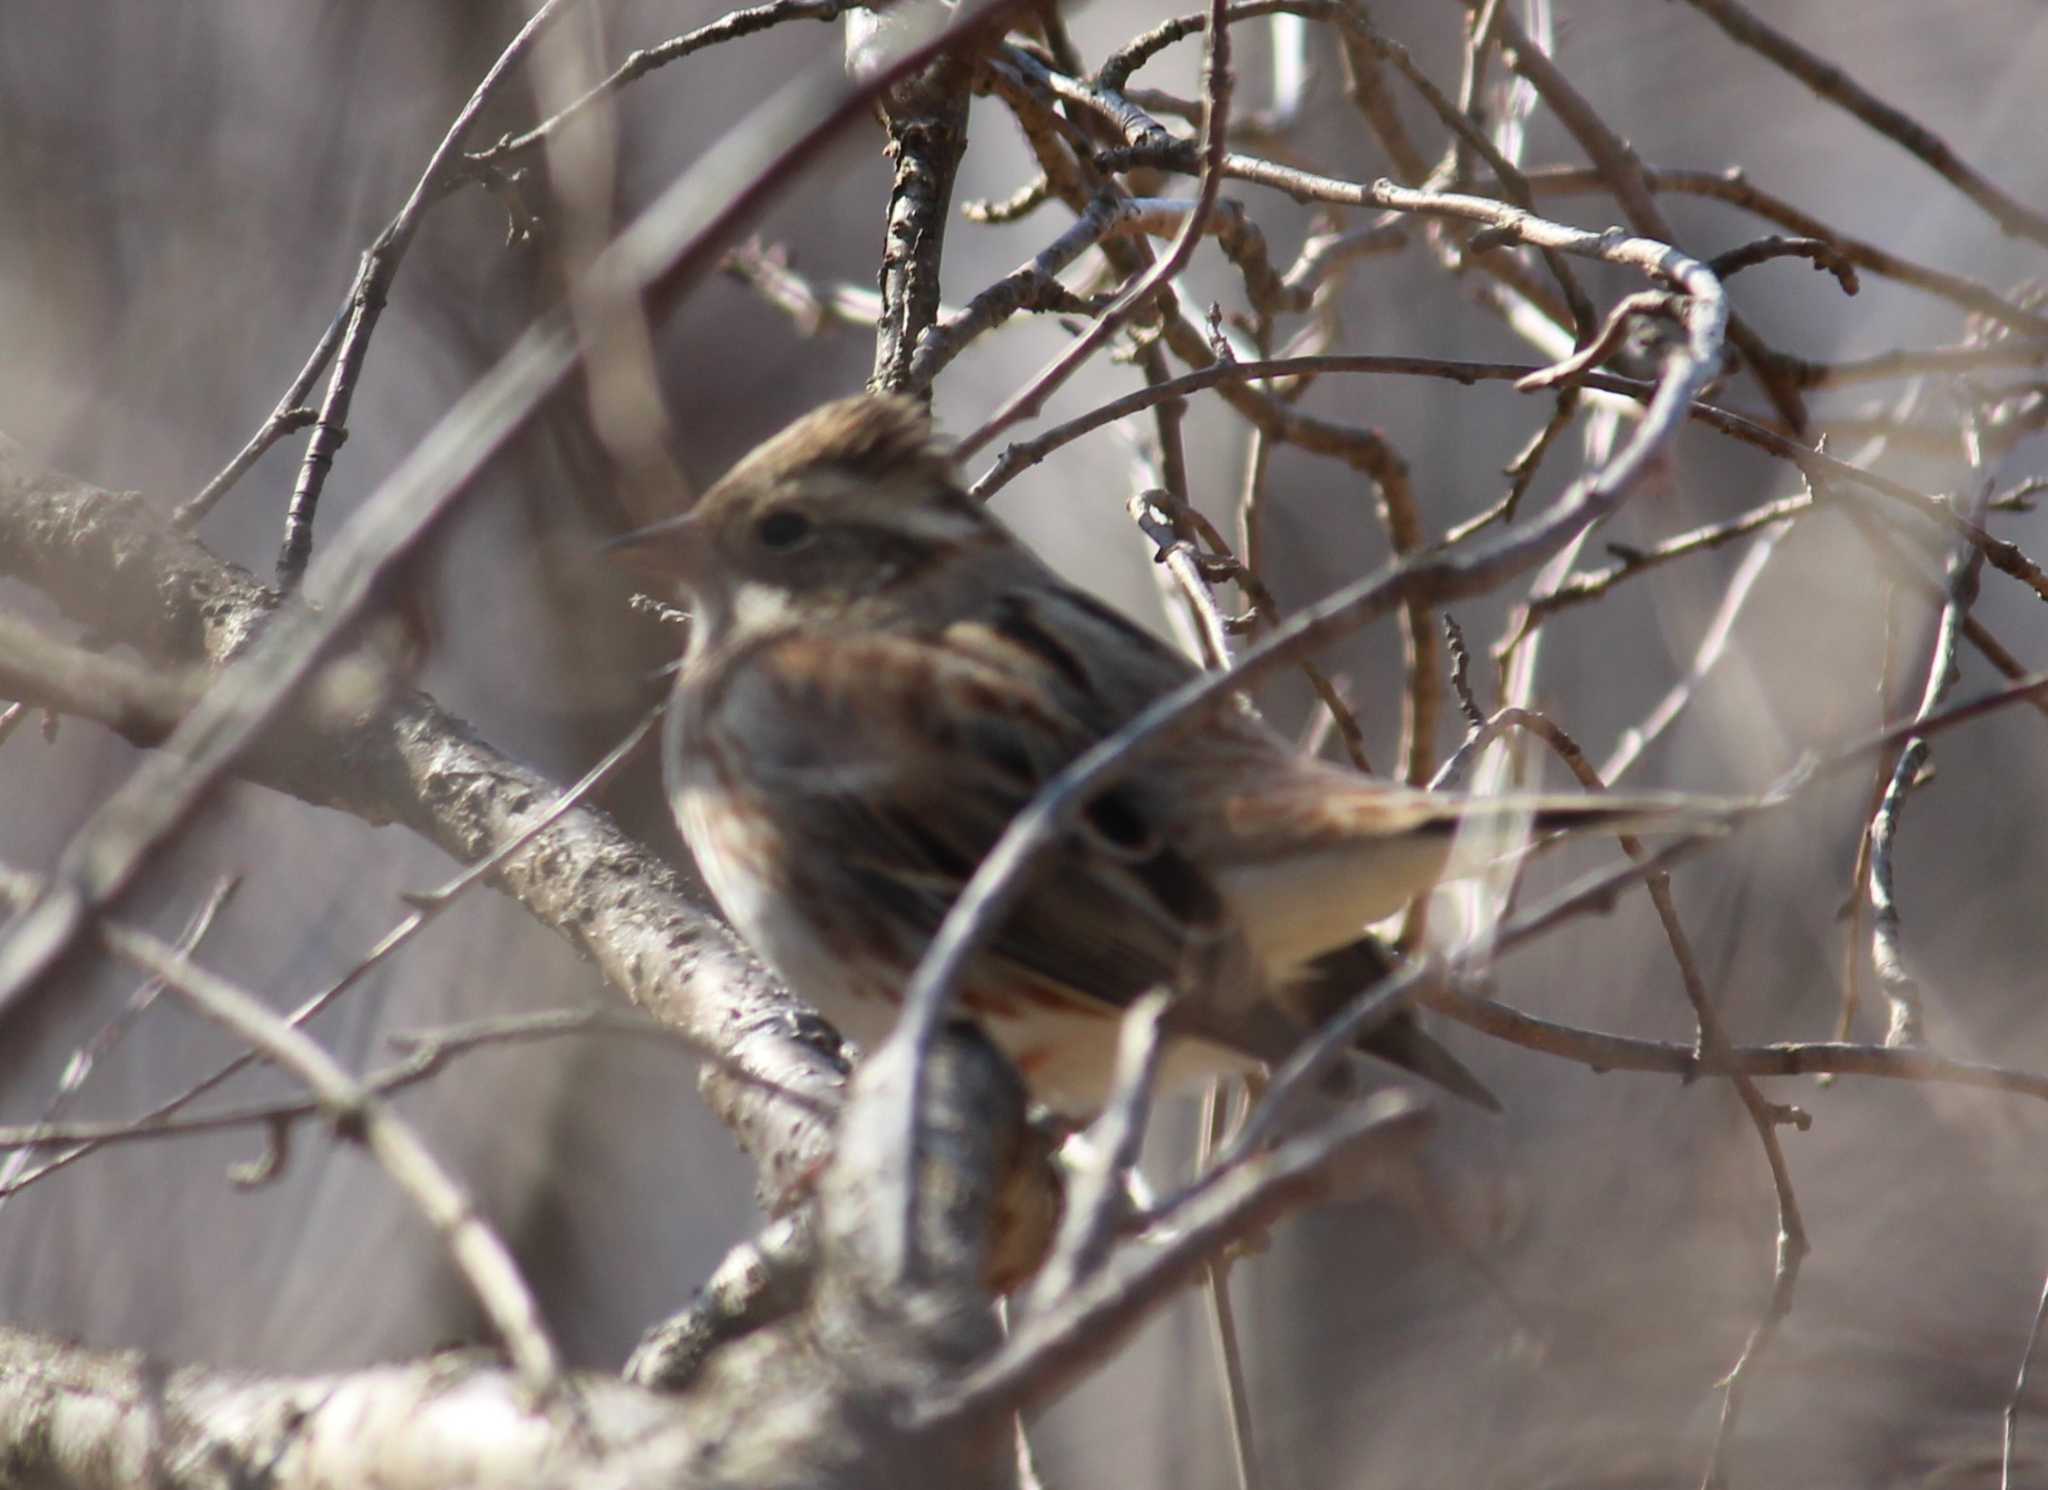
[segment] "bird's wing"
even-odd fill
[[[1143,675],[1149,670],[1177,681],[1187,671],[1167,649],[1081,596],[1060,604],[1030,593],[996,597],[970,617],[940,628],[834,635],[793,632],[759,646],[721,679],[715,704],[726,738],[746,741],[752,809],[770,815],[785,843],[849,904],[883,905],[905,934],[900,952],[914,959],[1003,829],[1054,774],[1161,690]],[[995,968],[1120,1006],[1151,987],[1243,964],[1228,908],[1212,881],[1166,830],[1153,788],[1141,776],[1096,795],[1025,893],[990,947]],[[1118,627],[1115,647],[1096,646],[1084,627]]]

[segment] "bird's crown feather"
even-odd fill
[[[954,469],[950,449],[934,432],[928,410],[918,400],[898,395],[863,394],[829,403],[809,413],[749,454],[727,477],[727,482],[770,484],[802,471],[822,467],[877,481],[906,476],[926,476],[949,483]]]

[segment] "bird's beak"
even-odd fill
[[[691,512],[627,532],[600,544],[600,550],[642,580],[689,584],[701,568],[708,545],[708,532]]]

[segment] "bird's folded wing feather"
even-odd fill
[[[916,940],[929,937],[1003,829],[1053,775],[1144,701],[1098,694],[1048,646],[1030,645],[976,620],[938,633],[875,633],[822,639],[792,634],[760,650],[729,680],[721,708],[747,710],[748,774],[758,782],[760,802],[818,873],[857,878],[850,895],[887,906]],[[1159,983],[1215,971],[1236,942],[1217,888],[1162,830],[1151,792],[1140,782],[1111,788],[1088,805],[1081,824],[1045,862],[991,946],[992,966],[1121,1005]]]

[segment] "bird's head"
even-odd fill
[[[912,579],[959,552],[1008,538],[959,482],[949,450],[935,438],[926,409],[911,398],[864,394],[825,405],[798,420],[744,457],[685,514],[628,534],[611,544],[641,576],[680,587],[692,603],[692,653],[798,623],[826,623],[857,601]]]

